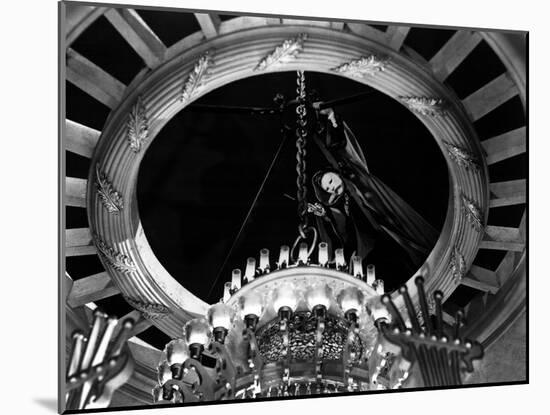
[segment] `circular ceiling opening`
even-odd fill
[[[294,198],[296,194],[296,149],[293,134],[286,140],[260,193],[258,192],[282,141],[281,118],[277,115],[228,112],[218,108],[226,106],[272,107],[275,94],[283,94],[288,100],[296,96],[296,72],[283,72],[247,78],[224,86],[202,97],[173,117],[157,136],[141,162],[138,180],[137,195],[141,221],[152,251],[170,274],[190,291],[207,302],[216,302],[222,295],[224,281],[229,281],[232,268],[244,268],[247,257],[256,256],[261,248],[269,248],[274,262],[280,245],[292,245],[297,235],[298,220]],[[443,227],[448,205],[448,174],[445,159],[431,134],[411,112],[397,101],[363,84],[337,76],[306,71],[307,90],[316,91],[321,101],[330,101],[365,93],[362,99],[335,106],[335,110],[348,125],[362,147],[370,173],[385,183],[438,231]],[[384,279],[387,291],[406,281],[412,274],[406,252],[393,240],[384,235],[377,235],[374,248],[365,261],[376,266],[377,276]],[[311,186],[311,178],[315,172],[330,165],[313,140],[309,138],[307,146],[307,170],[310,202],[316,202]],[[251,214],[247,215],[257,195]]]

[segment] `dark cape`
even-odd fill
[[[334,249],[343,248],[346,256],[347,257],[353,254],[358,255],[364,260],[373,249],[376,235],[374,230],[370,226],[362,217],[355,204],[350,202],[348,195],[344,193],[335,200],[331,202],[329,200],[331,195],[322,189],[320,181],[322,177],[325,173],[333,170],[328,169],[319,171],[313,176],[312,181],[313,188],[318,202],[322,204],[325,212],[324,216],[315,216],[316,223],[319,234],[320,241],[328,242],[330,252],[334,253]]]
[[[345,185],[345,192],[354,203],[349,203],[349,217],[343,209],[336,209],[356,225],[345,224],[347,239],[351,239],[349,231],[355,227],[358,254],[363,257],[371,251],[376,234],[382,234],[388,236],[404,249],[415,266],[419,266],[425,259],[437,241],[438,232],[427,222],[407,203],[378,178],[369,171],[365,157],[354,135],[344,121],[337,117],[337,128],[326,116],[320,115],[319,123],[316,139],[323,152],[334,168],[329,171],[334,171],[340,175]],[[322,190],[319,182],[323,172],[315,177],[313,184],[320,202],[326,206],[329,194]],[[334,214],[334,208],[325,209],[335,215],[334,223],[339,224],[338,214]],[[346,198],[342,197],[335,204],[341,203]],[[336,225],[341,230],[345,229],[340,225]],[[317,194],[317,188],[322,192]]]

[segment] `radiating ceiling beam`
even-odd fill
[[[90,232],[89,228],[77,228],[75,229],[67,229],[65,232],[65,236],[66,256],[74,256],[89,255],[94,254],[97,252],[92,240],[91,232]]]
[[[133,310],[124,316],[119,319],[119,325],[123,323],[127,319],[131,319],[134,321],[134,325],[130,332],[128,336],[129,339],[141,333],[146,330],[152,326],[152,322],[148,319],[144,318],[141,312],[137,310]],[[114,330],[116,334],[120,328]]]
[[[516,261],[518,253],[513,251],[509,251],[505,256],[495,271],[500,284],[504,284],[509,276],[512,274]]]
[[[209,39],[217,36],[221,22],[221,21],[218,15],[214,14],[198,13],[194,13],[195,16],[198,22],[205,37]]]
[[[521,237],[519,229],[510,227],[492,226],[486,226],[484,238],[481,242],[480,248],[499,250],[514,251],[519,252],[523,250],[525,244]]]
[[[477,321],[484,311],[487,303],[488,292],[480,292],[464,307],[464,311],[466,316],[466,322],[473,322]]]
[[[87,180],[85,179],[69,177],[66,177],[65,182],[65,203],[67,206],[82,207],[86,207],[86,196]]]
[[[519,91],[520,98],[525,110],[526,104],[527,74],[528,73],[527,66],[528,51],[527,50],[527,32],[488,31],[480,32],[481,35],[500,59],[513,79]]]
[[[462,101],[470,116],[473,121],[477,120],[489,113],[507,101],[518,94],[518,89],[508,73],[504,73],[473,93]]]
[[[67,61],[66,70],[67,80],[110,108],[114,108],[121,100],[126,86],[99,67],[72,49],[67,49]]]
[[[337,30],[343,30],[344,26],[344,22],[334,21],[332,22],[331,23],[331,28]]]
[[[453,316],[448,313],[444,311],[442,311],[442,318],[445,323],[452,326],[453,325],[454,325],[456,320]]]
[[[264,26],[269,25],[268,19],[264,17],[246,16],[242,16],[226,20],[221,23],[218,29],[218,35],[224,35],[222,34],[232,33],[239,30],[248,29],[255,27],[260,27]]]
[[[67,150],[85,157],[91,158],[93,152],[101,133],[94,129],[67,119],[65,126],[65,131],[66,135],[64,141],[66,150]]]
[[[407,26],[388,26],[386,33],[388,46],[393,49],[399,51],[401,48],[411,28]]]
[[[527,222],[526,224],[527,216],[527,209],[525,209],[521,219],[520,224],[518,228],[520,234],[520,238],[524,241],[525,241],[527,237],[526,234],[526,230]]]
[[[473,265],[472,266],[468,274],[461,280],[461,284],[473,288],[480,290],[480,291],[489,292],[493,294],[497,292],[499,288],[499,286],[495,272],[479,266]]]
[[[119,288],[114,283],[107,272],[102,272],[74,281],[67,302],[72,307],[77,307],[109,297],[120,293]]]
[[[466,58],[482,39],[478,33],[466,30],[458,30],[449,40],[433,57],[430,61],[430,65],[436,78],[443,82]]]
[[[65,22],[66,45],[68,46],[73,42],[98,18],[106,11],[106,7],[89,6],[82,4],[67,2],[64,3],[65,9]]]
[[[386,43],[386,34],[366,24],[358,23],[346,23],[349,29],[354,33],[358,35],[384,44]]]
[[[486,161],[488,165],[493,164],[520,154],[526,152],[526,127],[520,127],[520,128],[510,131],[487,140],[482,141],[481,143],[487,154]]]
[[[489,207],[507,206],[526,203],[526,179],[516,180],[493,183],[490,184],[490,191],[491,197],[489,203]]]
[[[160,39],[151,29],[135,10],[122,8],[108,9],[105,16],[115,28],[143,60],[149,68],[154,68],[159,65],[163,61],[166,51],[166,47]]]

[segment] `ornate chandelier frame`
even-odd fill
[[[425,275],[428,294],[436,288],[442,291],[445,298],[452,293],[476,255],[488,213],[489,186],[487,168],[478,139],[463,105],[453,93],[418,63],[384,45],[353,34],[319,27],[305,26],[273,27],[267,26],[247,29],[217,37],[176,53],[162,65],[137,77],[127,89],[128,93],[107,121],[93,156],[89,182],[87,198],[89,221],[95,244],[105,266],[125,297],[150,309],[161,310],[153,323],[170,336],[177,337],[186,321],[193,317],[204,315],[209,305],[187,290],[168,273],[153,254],[140,222],[136,194],[137,175],[142,157],[164,125],[179,111],[201,96],[228,83],[250,76],[271,72],[300,70],[315,71],[347,77],[375,88],[406,105],[430,131],[446,158],[449,170],[450,194],[446,220],[439,239],[426,261],[407,283],[413,302],[418,301],[414,278],[419,275]],[[397,307],[405,309],[400,297],[395,296]]]

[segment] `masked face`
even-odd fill
[[[322,189],[331,195],[329,202],[330,203],[343,193],[344,189],[344,184],[340,176],[333,172],[326,172],[322,177],[320,182]]]

